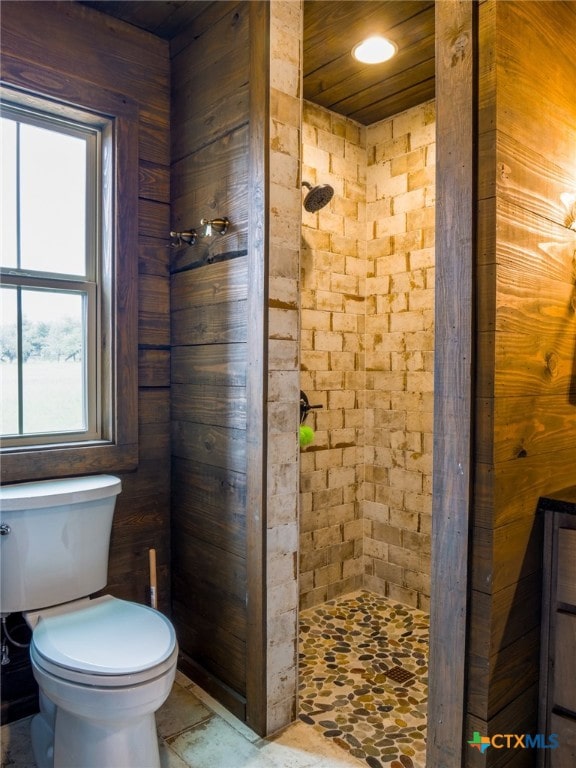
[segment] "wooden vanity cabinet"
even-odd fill
[[[576,486],[540,499],[538,512],[544,515],[544,533],[540,683],[539,731],[548,738],[552,733],[557,735],[558,747],[554,749],[539,749],[539,768],[575,768],[576,764]]]

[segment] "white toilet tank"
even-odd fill
[[[1,560],[0,610],[2,614],[39,609],[75,600],[102,589],[107,583],[109,543],[116,497],[121,491],[121,479],[108,475],[100,475],[23,483],[0,487]]]

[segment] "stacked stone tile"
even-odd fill
[[[323,410],[315,413],[316,440],[301,455],[300,581],[301,606],[308,607],[363,586],[411,606],[429,609],[434,315],[434,221],[435,111],[431,101],[368,128],[305,101],[303,119],[302,177],[312,183],[330,183],[337,191],[331,205],[315,214],[304,213],[301,264],[301,385],[312,401],[323,404]]]

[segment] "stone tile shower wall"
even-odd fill
[[[299,222],[301,204],[299,178],[301,143],[301,66],[302,14],[301,3],[290,0],[274,0],[270,4],[270,216],[268,282],[268,430],[267,473],[267,664],[266,668],[268,695],[267,733],[273,733],[295,720],[298,682],[297,654],[298,642],[298,582],[297,578],[299,465],[298,442],[299,362],[299,283],[298,266],[300,242]]]
[[[366,468],[363,509],[364,529],[365,586],[406,604],[429,611],[433,411],[435,162],[435,104],[430,101],[367,129],[367,238],[368,268],[366,284],[366,437],[365,446]]]
[[[301,256],[301,386],[312,404],[321,404],[323,409],[310,412],[306,423],[315,429],[315,443],[301,452],[300,570],[301,607],[315,605],[358,588],[362,582],[362,547],[363,529],[360,506],[363,480],[364,364],[363,346],[366,262],[365,187],[366,162],[364,126],[304,101],[303,112],[303,153],[302,178],[312,184],[331,184],[336,191],[331,203],[316,213],[303,212]]]
[[[330,205],[316,214],[303,213],[301,264],[301,385],[313,403],[322,403],[323,409],[314,413],[311,423],[316,429],[315,443],[301,452],[300,603],[305,608],[362,586],[410,605],[429,610],[434,312],[434,102],[429,102],[367,128],[305,101],[303,117],[303,180],[334,185],[336,195]]]

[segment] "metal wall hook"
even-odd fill
[[[205,230],[200,232],[193,228],[189,228],[183,231],[170,231],[170,237],[172,238],[171,247],[192,246],[197,242],[198,237],[212,237],[215,233],[223,235],[227,232],[230,222],[227,216],[211,219],[201,218],[201,226]]]
[[[230,223],[227,217],[223,217],[221,218],[217,218],[210,220],[205,218],[201,219],[201,225],[205,227],[203,237],[209,237],[214,234],[213,229],[219,234],[224,235],[226,232]]]
[[[173,240],[170,245],[173,247],[180,247],[184,245],[190,246],[195,244],[197,239],[198,235],[195,229],[191,228],[184,231],[171,231],[170,236]]]

